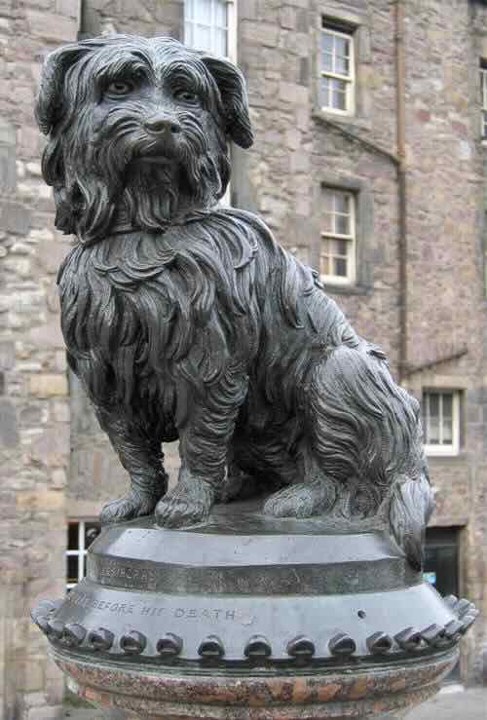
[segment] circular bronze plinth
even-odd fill
[[[88,551],[88,575],[59,603],[41,602],[32,615],[50,641],[55,660],[69,677],[72,689],[91,702],[132,712],[137,717],[170,720],[292,720],[388,716],[434,695],[441,679],[456,662],[458,641],[474,621],[476,612],[470,602],[451,597],[444,600],[409,566],[401,550],[381,528],[362,526],[332,528],[323,520],[272,520],[261,515],[253,504],[217,508],[207,523],[183,530],[167,530],[156,527],[151,517],[107,528]]]

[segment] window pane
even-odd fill
[[[77,522],[69,522],[68,525],[68,531],[67,550],[74,550],[78,549],[78,528],[79,526]]]
[[[215,16],[215,25],[221,28],[227,28],[227,4],[225,0],[215,0],[214,8]]]
[[[427,442],[430,444],[439,444],[439,419],[436,415],[435,417],[430,417],[429,422]]]
[[[79,578],[78,577],[78,565],[79,559],[77,555],[73,556],[66,556],[67,564],[67,584],[77,583]]]
[[[345,240],[337,240],[335,241],[336,245],[336,249],[335,254],[339,256],[346,257],[348,253],[348,242]]]
[[[213,46],[211,50],[215,55],[224,56],[228,56],[227,43],[227,31],[223,29],[214,29],[214,41]]]
[[[446,444],[451,445],[453,442],[453,427],[452,418],[443,418],[442,429],[442,444]]]
[[[342,277],[347,277],[347,260],[340,258],[335,258],[334,263],[335,272],[333,273],[337,276]]]
[[[348,76],[350,75],[350,61],[348,57],[344,57],[337,54],[335,61],[335,71],[336,73]]]
[[[343,215],[337,215],[335,220],[336,228],[336,233],[343,235],[350,235],[350,220],[349,216]]]
[[[439,419],[439,412],[440,414],[439,405],[439,395],[436,393],[432,393],[427,396],[429,407],[429,414],[430,418],[435,418]]]
[[[331,90],[330,83],[330,79],[326,77],[321,78],[320,90],[321,100],[320,100],[322,107],[331,107],[330,94]]]
[[[209,26],[199,24],[195,24],[193,30],[193,46],[199,49],[211,51],[211,30]]]
[[[348,39],[341,37],[337,35],[335,38],[335,52],[337,57],[348,58],[350,53],[350,43]]]
[[[331,79],[331,85],[332,99],[331,106],[336,109],[346,110],[346,82],[341,80]]]
[[[194,0],[193,5],[193,19],[197,22],[211,24],[211,0]]]
[[[452,394],[448,394],[444,393],[446,394],[442,394],[442,413],[444,418],[452,419],[453,409],[453,398]]]
[[[193,38],[193,27],[192,23],[188,22],[185,22],[184,33],[184,43],[187,45],[192,47],[194,45]]]
[[[327,32],[322,32],[321,38],[321,42],[322,52],[332,55],[333,53],[333,35]]]
[[[334,232],[333,217],[332,213],[325,212],[323,216],[322,231],[325,233],[330,233],[330,234]]]
[[[99,535],[100,531],[100,527],[98,523],[91,523],[87,522],[85,525],[85,549],[87,549],[98,535]]]
[[[350,194],[343,192],[335,192],[335,206],[336,212],[344,214],[349,214],[350,210]]]
[[[320,258],[320,273],[323,275],[329,275],[331,274],[330,269],[330,259],[327,254],[323,254]]]

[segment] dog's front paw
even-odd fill
[[[104,506],[100,514],[100,522],[103,524],[112,524],[137,518],[138,517],[152,514],[157,503],[158,497],[135,493],[132,491],[125,496],[109,503]]]
[[[155,510],[156,521],[161,526],[169,528],[177,528],[186,527],[204,521],[208,516],[215,499],[215,492],[209,484],[200,479],[194,478],[189,487],[187,483],[180,483],[159,501]]]

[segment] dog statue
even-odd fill
[[[67,45],[50,54],[44,65],[36,112],[40,128],[49,137],[43,158],[44,179],[54,190],[57,228],[77,236],[77,242],[60,269],[59,278],[63,330],[71,368],[80,378],[132,484],[127,496],[106,505],[101,514],[102,522],[116,522],[154,513],[160,526],[180,527],[205,521],[225,482],[237,478],[243,490],[251,481],[269,492],[263,512],[276,517],[344,516],[349,519],[383,516],[414,568],[421,567],[423,532],[433,505],[423,451],[418,403],[393,382],[381,350],[359,338],[333,300],[327,297],[314,272],[277,245],[266,225],[250,212],[216,206],[229,181],[228,140],[248,149],[253,140],[243,76],[232,63],[188,48],[173,39],[113,35]],[[178,438],[180,442],[181,467],[177,486],[168,493],[161,444]]]

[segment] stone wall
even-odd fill
[[[127,478],[100,431],[74,378],[67,381],[63,344],[58,327],[55,271],[70,242],[53,231],[53,209],[49,191],[40,179],[40,139],[31,114],[41,55],[49,48],[72,39],[111,30],[182,36],[183,2],[179,1],[87,0],[78,19],[78,3],[71,0],[32,0],[15,3],[6,0],[0,8],[0,80],[0,184],[2,295],[0,431],[4,452],[0,498],[0,609],[0,674],[1,718],[42,720],[57,715],[63,686],[53,664],[46,659],[44,639],[28,620],[27,611],[40,596],[59,597],[64,587],[65,518],[94,518],[103,502],[123,492]],[[328,288],[363,335],[383,344],[395,372],[399,363],[398,202],[395,154],[396,90],[393,4],[388,0],[239,0],[239,62],[247,76],[256,143],[250,151],[234,150],[233,202],[263,215],[281,243],[317,265],[321,184],[352,188],[358,198],[358,282],[352,289]],[[408,224],[408,360],[413,369],[406,384],[420,398],[424,387],[462,389],[463,440],[460,456],[430,460],[431,474],[438,493],[434,525],[461,528],[461,590],[487,614],[486,460],[487,438],[486,302],[484,284],[485,150],[480,141],[478,59],[487,56],[487,9],[480,3],[406,0]],[[343,18],[357,27],[357,115],[351,119],[321,113],[316,96],[317,54],[321,14]],[[484,671],[485,619],[463,642],[462,675],[467,682],[479,681]],[[169,451],[169,469],[177,473],[177,451]]]
[[[409,225],[409,358],[412,365],[419,368],[434,361],[467,351],[460,357],[414,373],[410,378],[411,388],[459,388],[462,392],[464,436],[460,456],[450,459],[432,459],[430,463],[433,480],[438,489],[438,508],[433,521],[436,525],[451,525],[463,528],[461,540],[462,545],[461,580],[465,591],[487,618],[487,514],[485,500],[487,481],[485,455],[487,449],[486,364],[486,310],[482,245],[484,233],[485,201],[484,149],[480,139],[480,117],[479,60],[487,55],[487,10],[481,3],[460,3],[448,4],[410,0],[408,13],[415,19],[414,29],[407,32],[407,108]],[[463,672],[467,680],[479,679],[487,670],[485,665],[486,623],[484,618],[464,641]]]
[[[29,620],[29,610],[39,598],[60,596],[64,590],[65,496],[69,458],[69,431],[70,411],[64,347],[59,327],[58,304],[55,280],[57,268],[69,244],[53,230],[53,207],[50,191],[41,180],[40,157],[42,142],[33,117],[33,107],[41,57],[48,49],[76,38],[79,20],[77,0],[2,2],[0,14],[0,43],[2,51],[0,63],[0,219],[1,235],[0,360],[1,364],[0,431],[3,446],[0,495],[0,717],[6,719],[46,720],[59,714],[64,684],[59,672],[47,657],[45,640]]]

